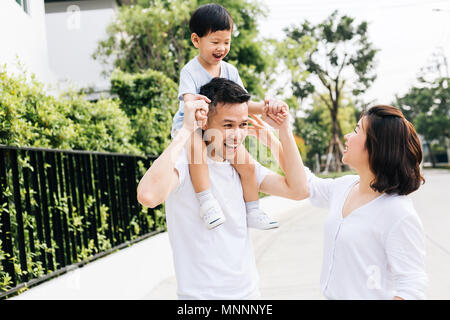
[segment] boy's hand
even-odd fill
[[[289,108],[287,104],[283,101],[276,99],[266,97],[265,101],[265,105],[263,113],[263,120],[273,127],[273,128],[280,129],[284,124],[289,122]]]
[[[190,131],[193,131],[202,126],[202,124],[206,122],[207,118],[208,108],[208,103],[212,102],[205,96],[197,94],[198,95],[193,95],[194,97],[185,102],[184,106],[185,110],[184,117],[183,126]]]

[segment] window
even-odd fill
[[[17,4],[19,4],[22,8],[25,11],[23,12],[29,13],[29,9],[28,0],[15,0]]]

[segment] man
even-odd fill
[[[175,269],[178,286],[178,298],[183,299],[256,299],[260,297],[256,265],[246,221],[246,210],[239,176],[230,163],[248,133],[248,121],[257,126],[254,120],[249,120],[247,102],[250,97],[245,90],[234,82],[221,78],[216,78],[202,87],[197,99],[186,103],[184,123],[172,142],[154,163],[141,180],[138,187],[138,199],[141,204],[148,207],[154,207],[166,201],[166,213],[167,225],[174,258]],[[265,168],[255,161],[256,178],[261,191],[270,194],[298,200],[308,197],[306,178],[301,159],[289,123],[289,117],[286,117],[280,126],[273,121],[269,122],[279,131],[280,145],[280,162],[285,173],[284,177]],[[205,120],[202,127],[209,151],[208,164],[212,191],[224,210],[226,221],[221,225],[211,230],[207,229],[199,218],[199,206],[189,175],[188,158],[184,148],[194,130],[199,129],[196,120]]]

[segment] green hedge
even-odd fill
[[[149,69],[146,73],[130,74],[117,70],[112,74],[111,81],[111,94],[117,94],[121,102],[121,107],[129,117],[134,131],[133,142],[141,151],[148,155],[156,155],[162,153],[170,141],[170,134],[173,116],[178,108],[177,89],[176,83],[160,72]]]
[[[126,102],[116,99],[101,99],[96,102],[88,102],[81,93],[69,92],[60,97],[54,97],[46,92],[42,83],[25,73],[18,76],[12,76],[0,67],[0,144],[22,147],[26,146],[56,149],[70,149],[113,152],[139,155],[156,154],[162,150],[168,141],[172,115],[176,107],[176,85],[162,75],[151,71],[145,74],[132,76],[118,73],[119,78],[114,79],[118,95]],[[13,240],[15,244],[13,262],[17,275],[28,274],[30,279],[39,277],[51,271],[44,269],[40,263],[32,261],[33,255],[28,255],[28,270],[22,270],[18,261],[16,209],[10,187],[2,186],[4,195],[8,198]],[[99,239],[99,247],[94,247],[90,239],[88,247],[77,247],[77,261],[85,260],[96,253],[111,248],[110,240],[105,237],[107,227],[106,216],[112,211],[107,206],[101,206],[102,219],[97,226],[97,235]],[[143,209],[134,219],[147,219],[150,226],[155,224],[160,228],[165,228],[164,207],[156,209],[156,222]],[[28,230],[34,230],[36,225],[35,217],[27,212],[23,212],[24,224],[29,227],[25,230],[25,240],[29,242]],[[0,263],[0,292],[11,288],[11,279]],[[68,203],[64,197],[62,203],[56,203],[54,207],[49,206],[49,210],[59,210],[61,215],[68,214]],[[73,219],[68,217],[68,222],[72,229],[80,228],[85,221],[81,221],[75,209]],[[20,156],[18,160],[21,174],[26,167],[31,168],[28,158]],[[86,213],[93,208],[94,199],[85,199]],[[35,238],[35,247],[53,251],[56,245],[53,238],[53,249],[47,249],[43,243],[39,243]],[[135,234],[139,234],[139,227],[135,220],[131,220],[130,225]],[[20,181],[20,194],[25,195],[24,180],[22,175]],[[7,170],[7,184],[11,185],[11,170]],[[8,258],[0,247],[0,260]],[[143,176],[145,169],[141,163],[140,171]],[[5,210],[0,205],[0,214]],[[25,198],[21,197],[25,209]],[[133,112],[127,115],[134,108]]]
[[[133,135],[131,123],[126,114],[120,107],[119,101],[111,99],[102,99],[94,103],[86,100],[82,95],[71,92],[57,98],[45,92],[43,85],[32,76],[28,78],[27,74],[16,76],[9,75],[4,69],[0,68],[0,144],[18,146],[41,147],[59,149],[73,149],[95,151],[117,152],[140,155],[144,154],[131,142]]]

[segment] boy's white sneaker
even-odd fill
[[[247,225],[249,228],[253,228],[263,230],[271,229],[279,227],[279,223],[276,221],[270,218],[265,212],[260,209],[256,209],[258,210],[253,210],[247,213]]]
[[[200,215],[201,217],[208,229],[212,229],[220,225],[226,221],[225,217],[219,204],[217,200],[213,199],[210,199],[206,201],[200,206]]]

